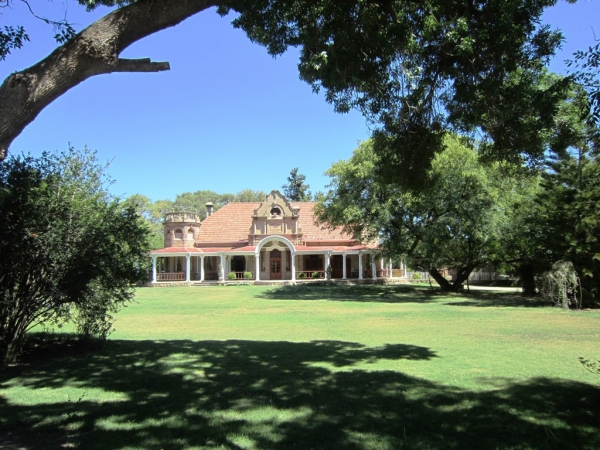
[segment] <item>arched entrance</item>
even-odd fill
[[[273,235],[262,239],[255,249],[256,266],[260,267],[260,271],[257,270],[256,282],[262,279],[269,280],[290,280],[295,281],[296,268],[295,267],[295,248],[291,241],[285,237],[277,235]]]
[[[270,251],[270,280],[282,280],[282,264],[281,251],[277,249],[273,249],[275,250]]]

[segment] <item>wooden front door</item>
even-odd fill
[[[332,273],[331,277],[335,279],[341,279],[343,276],[343,256],[341,255],[333,255],[331,258],[330,262],[332,267]]]
[[[281,253],[279,250],[272,250],[270,253],[270,280],[282,280],[282,273],[281,260],[282,262]]]

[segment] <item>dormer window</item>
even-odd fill
[[[272,207],[270,211],[271,218],[280,218],[282,213],[281,214],[281,209],[278,207]]]

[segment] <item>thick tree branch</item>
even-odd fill
[[[224,2],[224,0],[141,0],[116,10],[93,23],[65,44],[59,47],[47,57],[28,69],[11,74],[0,87],[0,160],[4,159],[11,144],[27,125],[32,122],[43,109],[61,95],[91,76],[116,72],[156,72],[169,69],[168,62],[152,62],[148,59],[131,60],[119,58],[120,53],[133,43],[157,31],[176,25],[192,15]]]
[[[111,72],[156,72],[170,70],[169,62],[151,62],[150,58],[134,59],[121,59],[123,58],[117,60],[117,63],[114,68]]]

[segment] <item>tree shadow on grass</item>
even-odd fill
[[[444,303],[444,304],[452,306],[487,307],[521,307],[530,308],[553,307],[549,302],[540,297],[526,297],[520,294],[510,292],[478,291],[474,291],[466,292],[457,296],[455,300]]]
[[[6,394],[8,387],[16,385],[39,394],[69,386],[75,387],[82,392],[80,399],[45,401],[34,404],[16,401],[9,394],[0,397],[0,446],[47,449],[68,446],[90,449],[142,448],[149,449],[230,448],[290,449],[427,448],[600,449],[600,388],[586,384],[543,378],[517,383],[505,380],[488,391],[476,392],[435,383],[390,370],[371,370],[363,363],[394,359],[401,366],[403,359],[435,365],[436,353],[427,348],[400,344],[371,348],[356,343],[324,341],[306,343],[243,341],[110,341],[99,352],[75,352],[60,358],[45,358],[43,345],[27,356],[21,365],[7,368],[0,375],[0,385]],[[118,397],[110,401],[97,398],[98,390],[114,393]]]
[[[549,303],[538,297],[525,297],[513,292],[475,290],[458,293],[443,292],[439,287],[431,287],[408,285],[294,285],[289,286],[282,286],[263,292],[255,297],[272,300],[305,300],[309,301],[322,300],[343,302],[386,303],[439,303],[452,306],[488,307],[525,307],[529,308],[550,307]]]
[[[255,297],[272,300],[323,300],[345,302],[367,302],[390,303],[421,303],[436,302],[436,297],[443,293],[438,289],[400,285],[373,285],[369,284],[361,285],[341,285],[335,284],[327,285],[321,284],[317,285],[299,284],[282,286],[265,291]]]

